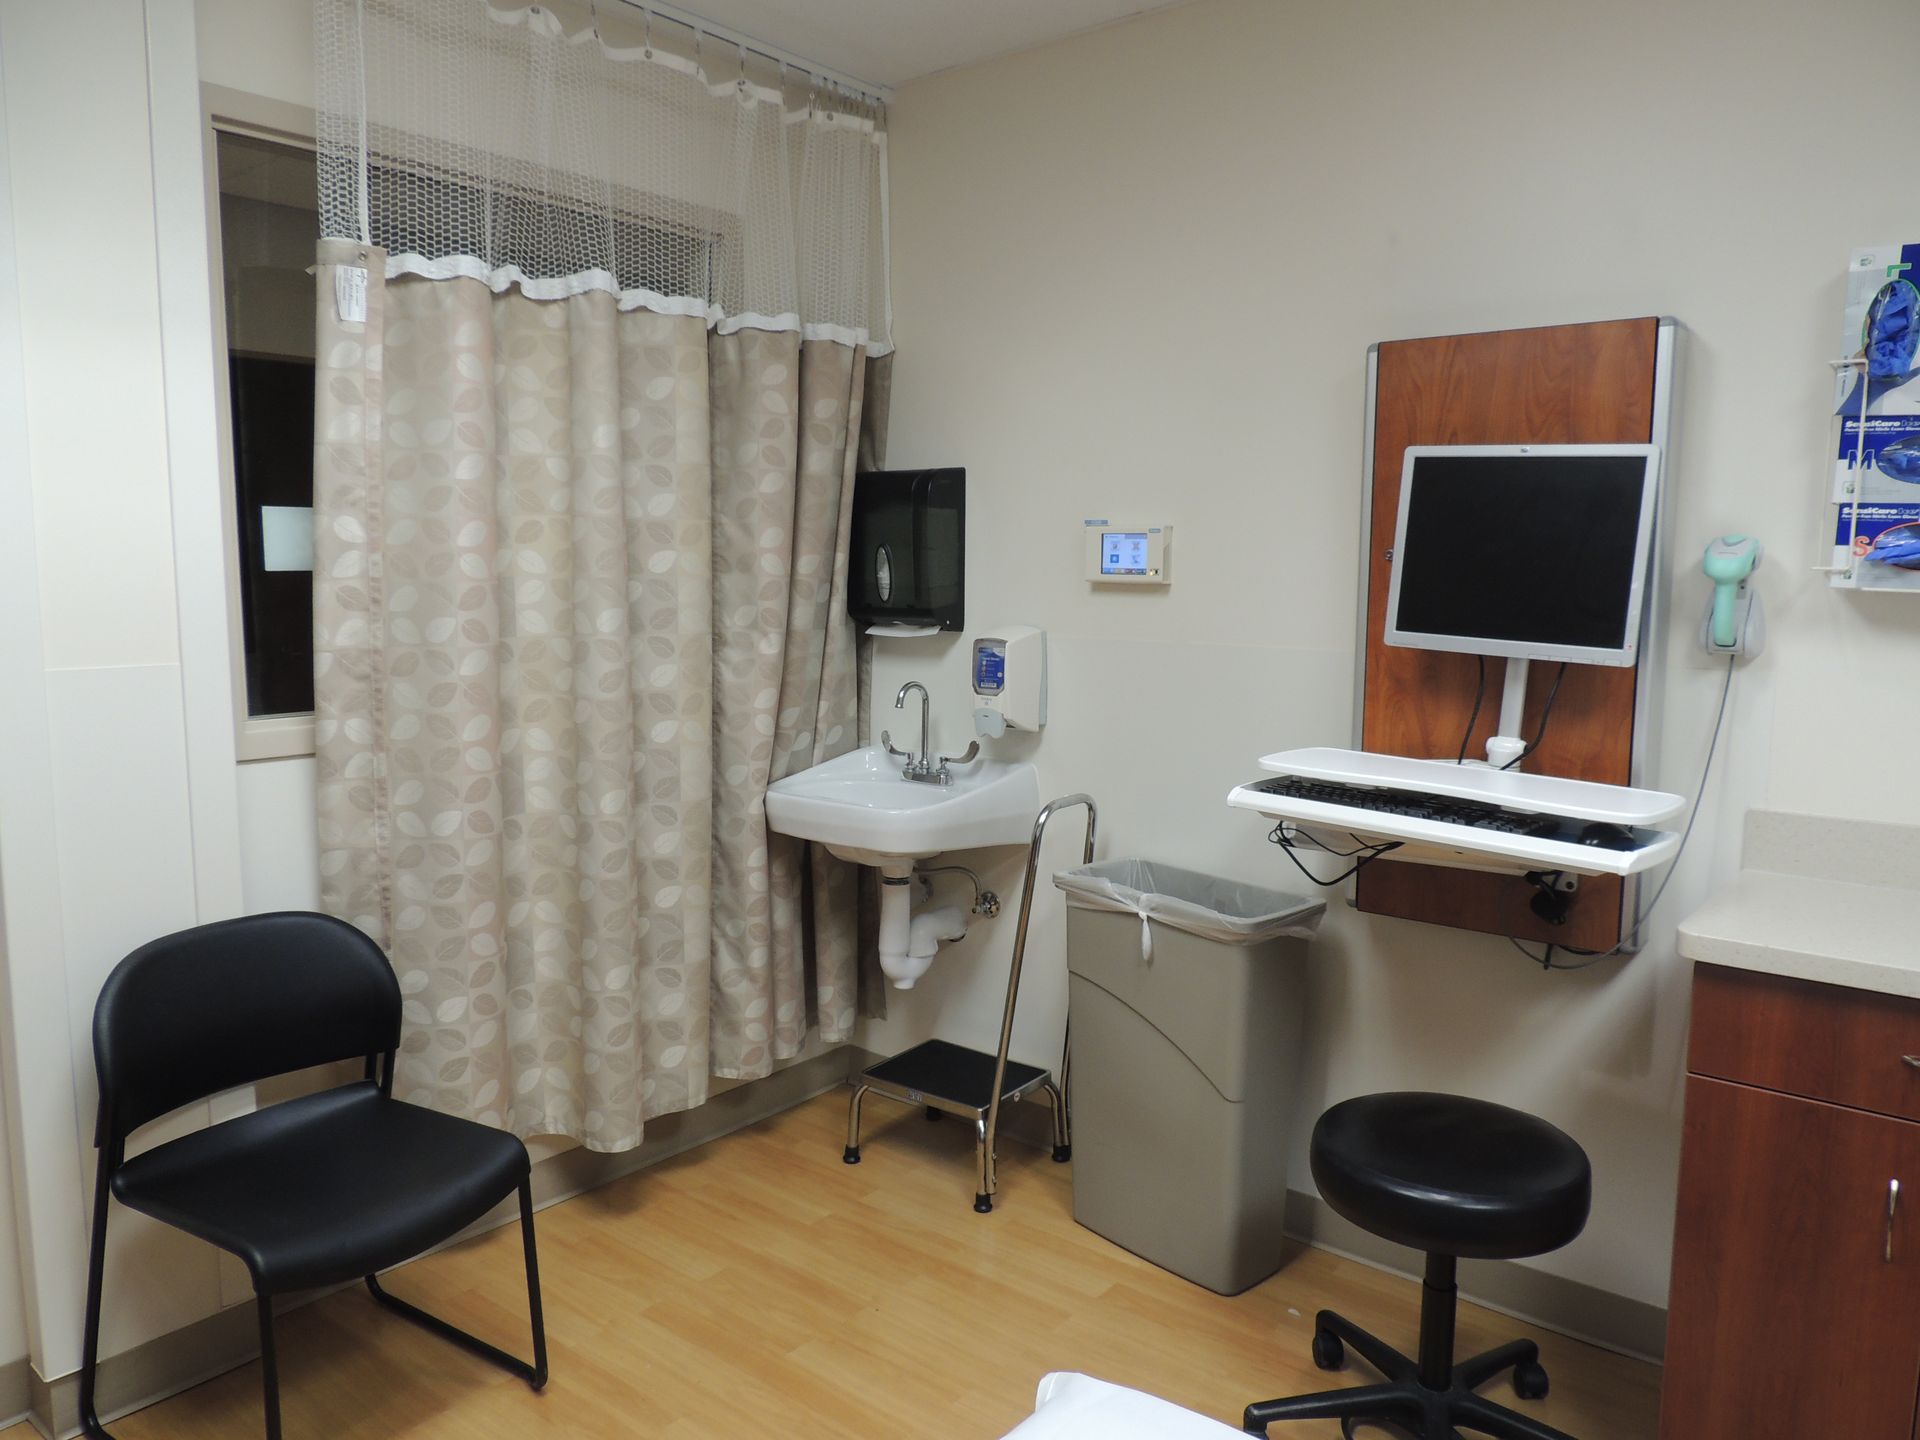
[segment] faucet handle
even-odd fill
[[[927,766],[923,773],[928,774],[933,781],[944,786],[950,784],[952,779],[949,764],[956,763],[963,764],[975,759],[981,749],[978,740],[971,743],[967,751],[957,756],[940,756],[937,769]]]
[[[914,758],[912,752],[899,750],[891,744],[890,732],[883,729],[881,736],[882,746],[888,754],[894,757],[910,761]]]

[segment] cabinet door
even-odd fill
[[[1920,1380],[1920,1125],[1694,1075],[1688,1083],[1662,1412],[1662,1440],[1752,1440],[1756,1437],[1844,1437],[1848,1440],[1912,1440]],[[1890,1211],[1893,1182],[1899,1185],[1898,1204]]]

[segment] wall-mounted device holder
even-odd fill
[[[1701,568],[1715,589],[1700,627],[1701,644],[1710,655],[1751,657],[1763,652],[1766,636],[1764,611],[1758,591],[1749,583],[1763,556],[1763,547],[1756,538],[1731,533],[1712,539],[1705,549]]]
[[[960,630],[964,627],[965,527],[965,470],[957,468],[865,472],[856,476],[850,538],[849,614],[875,635],[921,635]]]
[[[1029,626],[1011,626],[973,641],[971,675],[976,700],[974,719],[977,734],[991,738],[999,738],[1007,730],[1037,731],[1047,722],[1047,656],[1045,631]]]
[[[1104,519],[1087,519],[1083,524],[1085,535],[1085,578],[1093,584],[1170,585],[1169,551],[1172,527],[1168,525],[1119,525]]]
[[[1474,653],[1390,645],[1384,631],[1401,618],[1389,595],[1401,558],[1394,543],[1408,448],[1427,446],[1606,445],[1652,447],[1671,458],[1670,426],[1682,327],[1670,319],[1642,318],[1384,342],[1369,351],[1358,646],[1360,668],[1352,748],[1363,753],[1445,759],[1445,767],[1501,785],[1557,777],[1632,789],[1656,770],[1670,571],[1661,558],[1675,486],[1671,472],[1660,474],[1637,634],[1591,648],[1618,650],[1616,663],[1557,663],[1575,656],[1534,653],[1519,725],[1498,723],[1495,700],[1504,699],[1500,662]],[[1474,873],[1451,865],[1415,862],[1407,846],[1352,876],[1354,904],[1366,912],[1597,952],[1635,945],[1640,898],[1633,874],[1599,873],[1583,880],[1559,926],[1542,920],[1531,904],[1540,891],[1523,874]],[[1507,772],[1451,763],[1478,754],[1494,730],[1541,740],[1531,755]],[[1549,544],[1522,558],[1560,566],[1542,582],[1552,598],[1579,599],[1564,563],[1567,551],[1587,549],[1582,527],[1569,523],[1564,544]],[[1504,507],[1479,511],[1479,522],[1502,541],[1509,580],[1518,549]],[[1536,858],[1521,869],[1569,868]]]

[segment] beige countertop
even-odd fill
[[[1920,917],[1920,828],[1768,811],[1753,811],[1744,830],[1743,869],[1735,882],[1682,920],[1678,928],[1680,954],[1696,961],[1920,999],[1920,935],[1913,922]]]

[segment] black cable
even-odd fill
[[[1271,842],[1280,846],[1303,876],[1313,884],[1325,888],[1336,886],[1350,878],[1366,865],[1383,855],[1402,846],[1401,841],[1390,841],[1367,847],[1366,852],[1345,871],[1335,877],[1323,878],[1316,875],[1306,867],[1295,852],[1293,842],[1284,835],[1284,825],[1276,825],[1268,837]]]
[[[1476,654],[1477,672],[1476,691],[1472,709],[1462,735],[1456,760],[1457,765],[1464,764],[1464,756],[1484,700],[1486,685],[1486,673],[1485,656]]]
[[[1637,941],[1641,931],[1664,895],[1676,872],[1696,823],[1710,778],[1719,740],[1723,729],[1736,656],[1729,656],[1709,747],[1692,807],[1673,858],[1651,900],[1639,910],[1632,925],[1612,948],[1596,952],[1559,948],[1583,957],[1583,963],[1574,965],[1546,965],[1561,972],[1582,970],[1618,954]],[[1529,959],[1538,959],[1522,949]]]
[[[1555,966],[1551,959],[1556,948],[1563,948],[1551,943],[1547,944],[1542,955],[1536,955],[1529,951],[1518,938],[1509,936],[1510,943],[1524,956],[1532,962],[1539,965],[1546,970],[1576,968],[1585,968],[1577,967]]]
[[[1316,836],[1307,837],[1313,847],[1339,858],[1350,858],[1376,848],[1376,844],[1362,841],[1356,833],[1349,831],[1349,838],[1355,843],[1352,849],[1338,850]],[[1289,826],[1298,832],[1298,823],[1291,821],[1280,821],[1269,835],[1269,842],[1290,847],[1299,843],[1296,835],[1287,833]]]
[[[1551,687],[1534,737],[1523,749],[1521,753],[1499,768],[1504,771],[1512,769],[1531,755],[1543,740],[1559,692],[1568,670],[1568,662],[1562,662]]]

